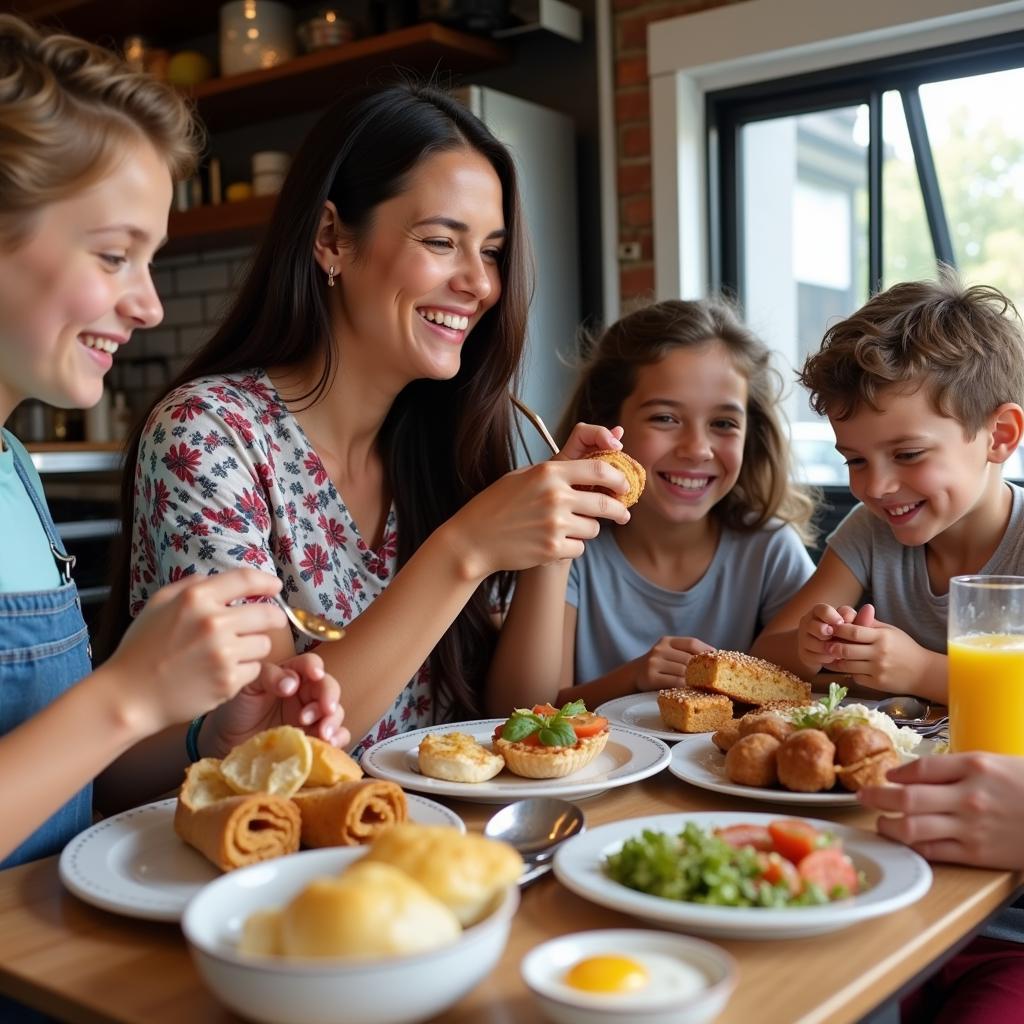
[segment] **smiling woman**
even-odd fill
[[[371,89],[339,101],[323,115],[296,156],[246,284],[222,326],[135,435],[136,472],[126,483],[124,536],[132,542],[117,573],[112,609],[123,620],[143,607],[157,584],[180,575],[213,573],[245,563],[282,578],[287,601],[325,613],[347,629],[345,640],[317,648],[331,672],[346,680],[346,712],[359,752],[387,735],[478,712],[494,638],[493,605],[507,590],[509,571],[578,555],[601,517],[624,521],[625,508],[605,495],[574,489],[580,484],[625,491],[621,473],[594,460],[561,461],[513,474],[508,391],[521,363],[529,288],[516,174],[511,156],[480,121],[443,92],[424,86],[402,85]],[[619,446],[604,428],[583,428],[577,450]],[[275,658],[293,654],[300,639],[282,629],[274,640]]]

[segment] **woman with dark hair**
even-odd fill
[[[496,634],[492,613],[507,593],[511,571],[578,555],[602,518],[626,521],[626,508],[606,494],[577,488],[598,486],[622,494],[627,485],[619,471],[593,460],[551,462],[514,473],[508,396],[521,362],[529,297],[526,247],[512,157],[481,122],[443,92],[424,86],[398,84],[341,100],[326,112],[298,152],[245,286],[219,331],[133,438],[137,467],[125,486],[125,531],[132,549],[121,565],[112,606],[123,619],[138,612],[161,581],[248,564],[280,575],[286,600],[350,626],[343,642],[318,647],[328,671],[338,677],[357,754],[385,735],[483,711],[483,684]],[[606,428],[580,427],[565,450],[571,456],[619,444]],[[297,639],[283,630],[274,639],[274,658],[294,655]]]

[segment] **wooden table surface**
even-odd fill
[[[85,1024],[117,1021],[145,1024],[227,1024],[238,1019],[218,1005],[199,980],[177,926],[136,920],[95,909],[65,892],[58,881],[56,857],[0,873],[0,990],[63,1020]],[[841,1023],[855,1021],[888,998],[1012,897],[1021,880],[1015,873],[939,865],[931,891],[916,904],[900,912],[818,937],[775,941],[719,941],[740,963],[739,985],[718,1024],[760,1021],[770,1024]],[[451,1024],[507,1024],[536,1021],[539,1015],[519,976],[519,963],[527,951],[545,939],[563,933],[604,927],[646,927],[635,919],[595,906],[567,892],[551,876],[525,890],[504,957],[495,971],[463,1001],[436,1019]],[[654,813],[708,810],[790,813],[790,808],[712,794],[690,787],[665,772],[658,776],[581,802],[589,826]],[[873,816],[857,807],[808,809],[808,816],[873,828]],[[452,802],[471,829],[480,829],[495,806]]]

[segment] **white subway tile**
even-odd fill
[[[197,296],[171,298],[164,303],[164,325],[168,327],[182,327],[203,323],[203,312],[201,299]]]
[[[212,336],[215,330],[210,326],[184,328],[179,331],[178,350],[180,355],[190,356],[205,344]]]
[[[229,287],[229,264],[225,262],[199,264],[193,267],[185,267],[177,269],[175,273],[177,292],[180,295],[202,294],[220,291]]]

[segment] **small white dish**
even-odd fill
[[[104,910],[141,919],[178,922],[188,902],[203,885],[221,876],[221,872],[201,854],[183,842],[172,829],[176,797],[147,804],[104,819],[73,838],[63,850],[59,862],[59,876],[65,887],[77,897]],[[425,825],[450,825],[465,833],[465,824],[453,810],[421,797],[406,793],[410,820]]]
[[[564,935],[535,947],[522,961],[521,974],[546,1017],[557,1024],[653,1024],[703,1024],[716,1018],[723,1010],[736,984],[737,972],[735,961],[722,949],[704,941],[665,932],[636,929],[607,929]],[[644,965],[648,958],[657,957],[655,964],[680,964],[684,971],[694,971],[701,976],[700,988],[691,994],[681,994],[662,982],[661,971],[652,971],[649,987],[632,993],[612,994],[586,992],[569,986],[563,980],[567,971],[586,958],[600,955],[626,956]]]
[[[565,887],[586,899],[664,927],[710,937],[740,939],[786,939],[821,934],[904,908],[922,897],[931,888],[932,872],[926,861],[908,847],[865,830],[823,820],[801,819],[838,838],[859,871],[865,874],[867,889],[852,898],[817,906],[779,908],[727,907],[666,899],[631,889],[609,878],[604,869],[604,858],[620,849],[626,839],[638,836],[645,830],[678,834],[688,821],[706,830],[738,824],[768,825],[781,815],[745,812],[689,812],[633,818],[602,825],[567,841],[555,852],[554,874]]]
[[[666,728],[659,710],[656,691],[631,694],[610,700],[597,707],[595,713],[607,718],[610,723],[624,726],[659,739],[667,743],[675,743],[685,738],[687,734]]]
[[[516,886],[506,887],[487,918],[465,930],[456,942],[426,953],[388,958],[360,959],[291,959],[242,955],[237,948],[245,920],[255,911],[282,907],[316,878],[336,874],[366,853],[364,847],[305,851],[233,871],[206,885],[188,904],[181,924],[197,969],[210,989],[226,1006],[249,1019],[270,1024],[334,1024],[341,1019],[365,1024],[407,1024],[432,1018],[454,1004],[491,972],[503,953],[519,898]]]
[[[362,757],[361,765],[367,774],[398,783],[403,789],[475,802],[504,804],[523,797],[546,796],[581,799],[655,775],[669,763],[670,749],[658,739],[618,726],[611,726],[609,740],[603,751],[588,765],[566,777],[557,779],[529,779],[514,775],[506,769],[486,782],[468,784],[436,779],[420,774],[418,767],[418,748],[421,739],[429,733],[463,732],[489,748],[495,728],[506,719],[488,719],[427,728],[396,735],[373,745]]]

